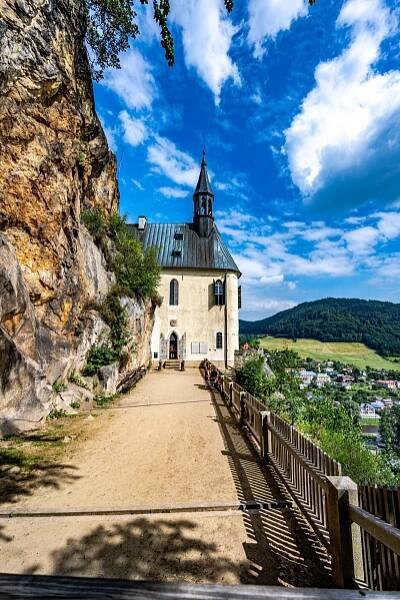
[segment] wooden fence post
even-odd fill
[[[271,431],[270,427],[271,415],[270,411],[261,411],[260,413],[262,421],[261,448],[261,459],[267,463],[269,462],[269,454],[271,451]]]
[[[233,393],[233,384],[232,380],[229,384],[229,397],[228,406],[231,407],[233,403],[233,397],[232,399]]]
[[[348,511],[349,503],[358,507],[358,488],[356,483],[346,476],[326,476],[328,485],[326,502],[327,514],[327,521],[330,538],[330,551],[332,559],[332,575],[334,586],[340,588],[356,588],[355,580],[364,580],[361,538],[361,534],[359,526],[351,522]]]
[[[246,392],[241,390],[239,398],[240,412],[240,417],[239,424],[242,426],[244,424],[245,420],[245,412],[246,408],[244,400],[245,395],[246,397]]]

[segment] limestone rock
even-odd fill
[[[84,2],[79,0],[4,0],[0,4],[0,435],[38,426],[58,398],[52,389],[53,382],[83,368],[89,348],[107,336],[108,328],[97,313],[87,307],[101,301],[116,281],[108,271],[104,258],[80,220],[82,210],[97,205],[107,214],[118,209],[119,198],[115,159],[108,147],[104,133],[95,111],[88,59],[84,41]],[[151,311],[151,307],[144,304],[135,308],[132,324],[142,318],[145,331],[149,329],[148,317],[139,311]],[[141,335],[136,331],[137,356],[131,361],[145,360],[147,351],[142,349]]]
[[[117,386],[119,378],[119,367],[118,363],[113,363],[113,364],[101,367],[99,371],[99,380],[101,387],[102,393],[105,395],[110,396],[115,394],[117,390]]]

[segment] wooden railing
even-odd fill
[[[361,526],[365,576],[369,588],[383,590],[400,590],[400,489],[365,485],[358,488],[360,508],[350,507],[350,518]],[[374,519],[369,518],[372,512]]]
[[[205,377],[221,394],[240,424],[247,430],[259,453],[260,459],[270,465],[295,502],[310,526],[331,556],[333,582],[336,587],[355,587],[365,584],[374,590],[400,590],[400,489],[392,490],[368,486],[358,486],[348,477],[341,475],[341,465],[326,454],[319,447],[280,417],[267,409],[266,405],[250,394],[206,360],[203,365]]]

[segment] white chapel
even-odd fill
[[[214,195],[210,184],[204,151],[199,178],[193,195],[194,207],[192,223],[174,224],[148,223],[145,217],[140,217],[135,229],[145,248],[155,247],[161,271],[159,292],[163,300],[161,306],[156,308],[155,321],[151,343],[152,359],[154,363],[183,359],[188,366],[196,366],[206,357],[220,367],[233,366],[235,350],[239,348],[239,311],[241,300],[239,281],[241,274],[219,232],[214,219]]]

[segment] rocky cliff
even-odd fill
[[[79,220],[82,209],[99,205],[106,215],[119,208],[115,158],[109,149],[95,110],[89,66],[83,39],[83,8],[80,0],[1,0],[0,5],[0,434],[37,425],[55,401],[52,383],[83,366],[88,349],[103,335],[107,328],[97,313],[86,309],[91,302],[101,300],[114,284],[113,274],[108,272],[104,258]],[[130,368],[148,360],[152,313],[150,304],[139,300],[129,300],[131,329],[137,346],[136,358],[131,361]]]

